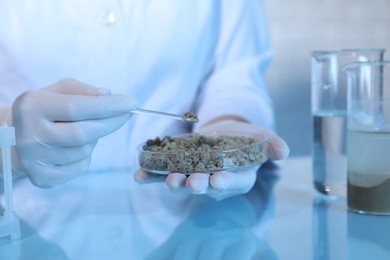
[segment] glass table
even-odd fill
[[[133,181],[132,171],[95,172],[87,174],[59,187],[47,190],[34,187],[28,180],[15,180],[14,185],[14,205],[15,211],[20,220],[21,232],[21,239],[13,240],[6,237],[0,239],[0,258],[5,260],[20,259],[44,260],[49,259],[113,259],[117,260],[126,259],[295,259],[299,260],[310,259],[390,259],[390,217],[384,216],[361,215],[347,211],[345,198],[329,198],[316,193],[312,184],[311,157],[293,157],[280,162],[264,164],[259,172],[260,176],[255,186],[249,193],[220,201],[215,201],[202,196],[195,196],[170,192],[164,184],[151,184],[139,185]]]

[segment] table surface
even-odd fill
[[[390,216],[363,215],[347,211],[345,198],[329,198],[315,192],[312,182],[310,157],[293,157],[274,164],[268,163],[261,168],[261,177],[255,187],[247,194],[220,201],[215,201],[202,196],[172,193],[162,184],[139,185],[132,180],[132,173],[119,171],[94,173],[87,174],[59,187],[47,190],[34,187],[26,180],[14,181],[14,207],[21,224],[21,239],[14,240],[4,237],[0,239],[0,259],[8,260],[15,259],[84,259],[241,259],[338,259],[390,259]]]

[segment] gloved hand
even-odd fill
[[[131,115],[130,110],[135,108],[135,100],[127,96],[117,95],[111,95],[108,89],[93,87],[71,79],[67,79],[58,82],[45,88],[25,93],[18,97],[15,101],[12,108],[12,117],[16,135],[16,155],[21,168],[27,175],[34,185],[41,187],[51,187],[65,182],[81,174],[88,168],[92,152],[98,139],[116,130],[126,123]]]
[[[141,169],[137,170],[134,176],[135,180],[140,183],[158,182],[165,181],[167,186],[174,192],[189,192],[193,194],[204,194],[217,200],[221,200],[239,194],[247,193],[254,185],[257,177],[256,173],[259,167],[253,167],[239,171],[225,171],[213,173],[212,175],[201,173],[194,173],[188,176],[181,173],[172,173],[165,177],[147,173]],[[233,120],[223,120],[208,125],[200,129],[199,132],[239,132],[244,130],[246,132],[265,135],[268,139],[265,148],[265,154],[271,160],[280,160],[286,158],[289,153],[289,149],[286,143],[272,131],[249,123]]]

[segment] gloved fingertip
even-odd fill
[[[288,157],[290,152],[290,150],[288,146],[286,148],[282,149],[279,151],[280,155],[280,159],[284,159]]]
[[[146,182],[147,178],[147,174],[143,171],[139,169],[140,170],[137,170],[133,176],[134,181],[135,181],[140,184],[142,184]]]
[[[165,181],[167,185],[171,191],[176,192],[180,190],[181,188],[185,186],[186,178],[187,177],[183,174],[177,173],[172,173],[170,174],[169,174]]]
[[[213,188],[217,190],[222,191],[227,189],[229,185],[229,179],[223,176],[214,174],[210,179],[210,184]]]
[[[279,160],[287,158],[290,152],[290,149],[286,142],[284,140],[280,140],[280,144],[278,145],[276,149],[278,154],[278,158]]]
[[[267,154],[270,160],[281,160],[287,158],[290,152],[290,150],[287,144],[283,141],[283,143],[278,145],[272,145],[268,146],[267,150]]]
[[[208,186],[208,177],[206,174],[200,173],[194,173],[189,176],[186,182],[186,185],[189,190],[194,194],[202,194],[206,193]]]

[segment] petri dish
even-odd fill
[[[138,153],[138,161],[141,168],[148,172],[156,174],[167,174],[175,172],[179,172],[188,175],[192,173],[212,173],[222,171],[238,171],[247,168],[261,165],[268,159],[264,152],[267,141],[267,137],[259,134],[240,132],[213,132],[211,133],[194,133],[182,135],[158,137],[148,140],[137,147]]]

